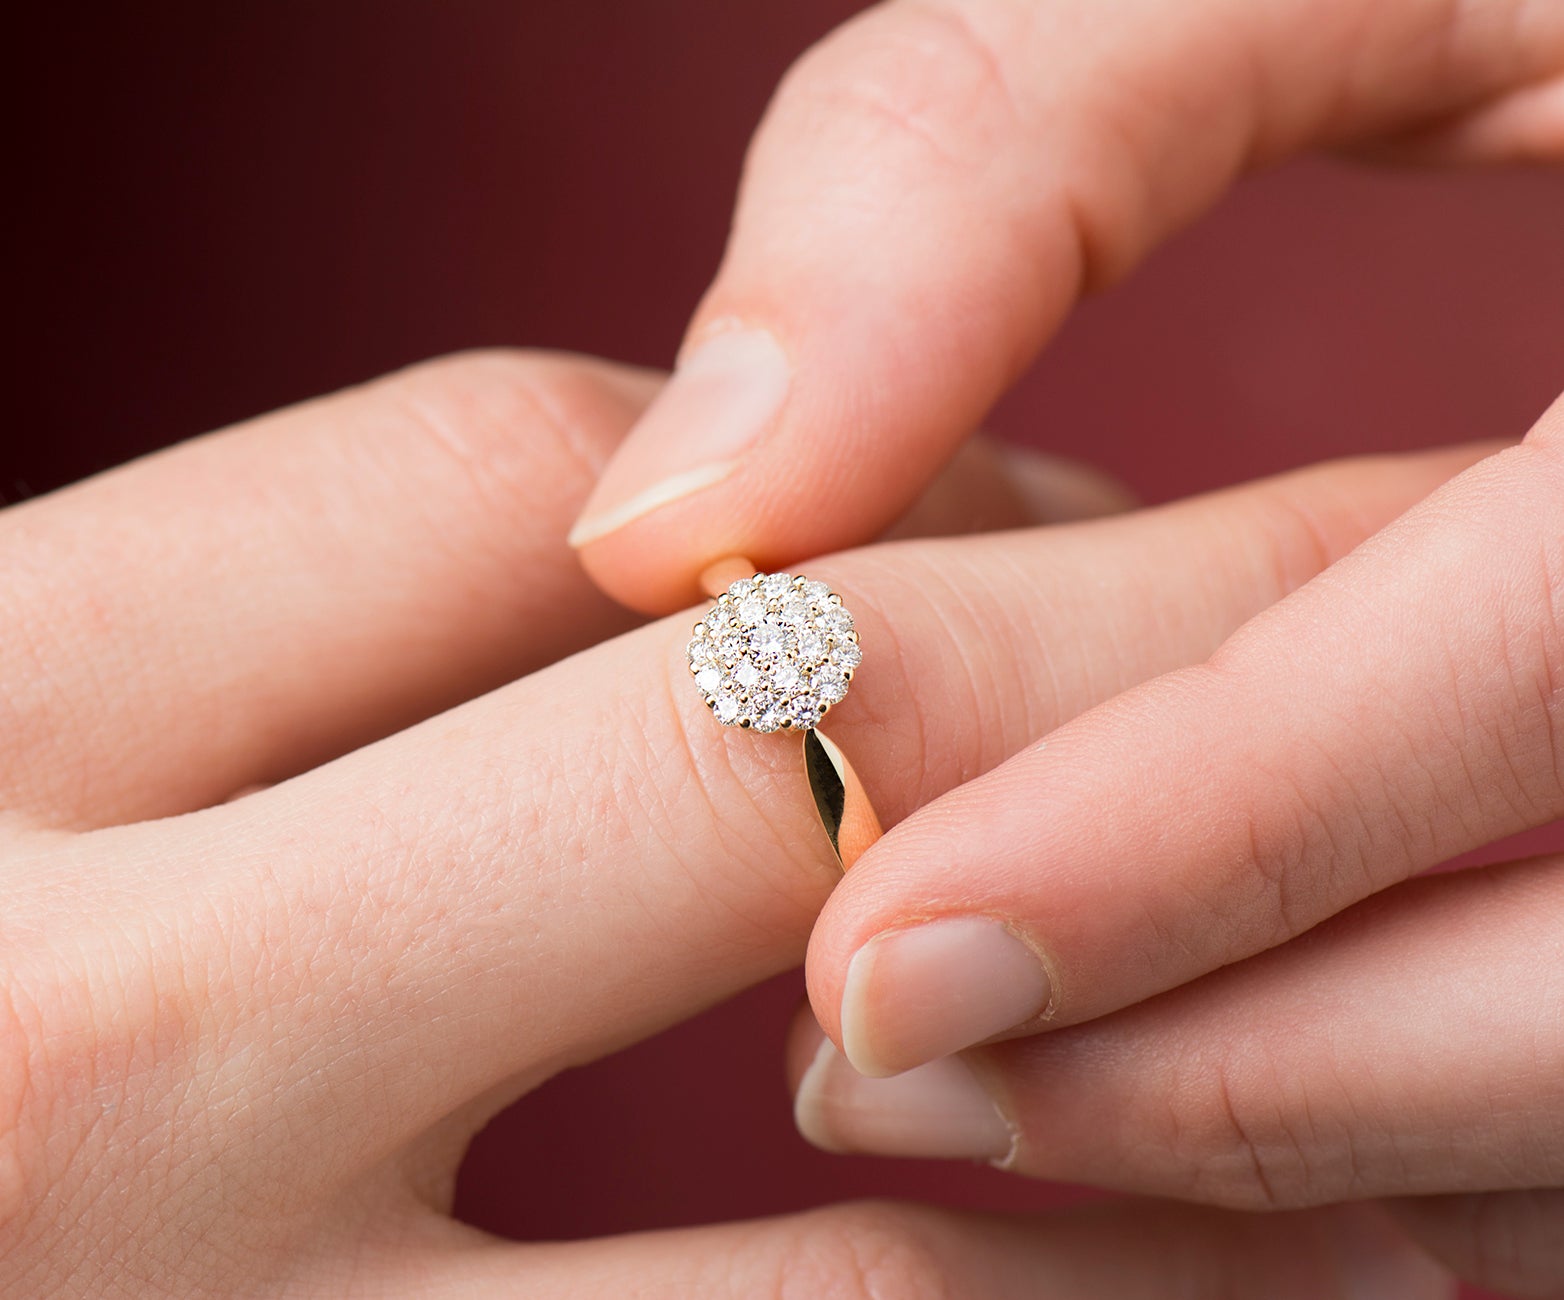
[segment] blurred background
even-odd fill
[[[720,253],[743,147],[779,74],[802,49],[859,6],[837,0],[735,5],[731,0],[575,0],[571,3],[276,0],[266,4],[36,7],[12,37],[14,377],[0,449],[0,501],[19,500],[196,433],[453,348],[493,344],[567,348],[663,366]],[[1382,173],[1313,160],[1257,177],[1113,293],[1086,305],[990,422],[1008,438],[1099,462],[1154,501],[1336,454],[1522,433],[1564,385],[1564,174],[1506,172],[1475,176]],[[781,1033],[802,981],[789,976],[618,1058],[555,1080],[493,1124],[468,1158],[459,1207],[469,1221],[515,1237],[569,1237],[770,1213],[857,1195],[915,1196],[989,1206],[1040,1206],[1068,1193],[974,1168],[825,1157],[794,1136],[780,1065]]]

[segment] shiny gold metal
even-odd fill
[[[817,728],[804,731],[802,746],[805,771],[819,816],[841,868],[845,872],[884,833],[861,782],[842,750]]]

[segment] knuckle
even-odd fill
[[[802,1217],[795,1247],[784,1252],[774,1293],[778,1300],[952,1300],[961,1292],[938,1245],[938,1221],[932,1212],[888,1202],[865,1202],[835,1207]]]
[[[35,1130],[35,1057],[39,1047],[38,1023],[21,991],[7,979],[0,987],[0,1235],[9,1232],[19,1220],[27,1201],[28,1171],[36,1156],[31,1149]]]
[[[1312,483],[1282,480],[1256,489],[1255,506],[1260,515],[1263,541],[1261,551],[1267,558],[1275,599],[1280,599],[1331,566],[1344,552],[1343,538],[1337,534],[1350,531],[1354,543],[1369,531],[1366,526],[1339,528],[1319,509],[1330,501],[1311,492]]]
[[[873,13],[847,25],[805,54],[785,77],[777,100],[802,118],[806,129],[866,136],[884,163],[886,145],[907,148],[918,165],[931,161],[964,172],[982,166],[994,155],[983,146],[1012,125],[1019,109],[1008,87],[998,42],[954,7],[925,3],[897,7],[894,13]]]
[[[1449,669],[1450,706],[1461,734],[1479,742],[1470,749],[1479,760],[1485,750],[1493,759],[1469,765],[1465,774],[1466,792],[1481,813],[1527,823],[1553,818],[1564,806],[1564,452],[1546,438],[1534,438],[1498,452],[1464,476],[1448,521],[1461,530],[1463,515],[1475,514],[1480,522],[1456,534],[1455,563],[1484,580],[1473,598],[1481,601],[1490,638],[1486,649],[1491,671],[1473,674],[1459,643],[1452,645]]]
[[[418,364],[380,381],[383,395],[399,418],[398,425],[426,455],[409,457],[407,446],[377,430],[369,445],[391,471],[405,475],[411,465],[426,474],[432,462],[477,498],[480,506],[497,507],[509,525],[516,509],[548,507],[557,514],[559,502],[574,503],[597,479],[617,437],[632,417],[626,393],[614,384],[606,365],[562,354],[500,349],[487,349],[454,354]]]
[[[205,1010],[188,979],[188,966],[174,944],[139,943],[124,927],[110,927],[98,915],[76,923],[60,918],[39,917],[40,941],[7,943],[4,975],[0,979],[0,1229],[46,1206],[57,1206],[100,1185],[105,1176],[97,1156],[112,1140],[124,1150],[138,1149],[148,1132],[162,1132],[171,1122],[170,1109],[185,1093],[201,1048]],[[120,1166],[113,1177],[133,1173]]]
[[[1193,1103],[1178,1110],[1176,1165],[1187,1171],[1188,1191],[1201,1201],[1244,1211],[1274,1211],[1321,1203],[1351,1194],[1357,1179],[1356,1147],[1351,1124],[1336,1122],[1311,1083],[1259,1052],[1235,1050],[1219,1058],[1195,1063],[1197,1074],[1180,1089]]]

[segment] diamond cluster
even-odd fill
[[[862,657],[851,615],[825,583],[785,574],[758,575],[732,584],[694,630],[688,649],[689,666],[698,690],[719,722],[771,732],[785,728],[806,729],[816,726],[827,710],[846,695],[849,682]]]

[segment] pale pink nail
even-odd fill
[[[721,481],[771,426],[787,393],[791,370],[786,356],[770,332],[737,328],[715,334],[684,356],[667,385],[648,408],[605,471],[568,538],[576,548],[610,534],[641,517]]]
[[[841,1008],[841,1033],[847,1057],[859,1072],[872,1076],[890,1075],[960,1051],[1037,1017],[1049,1007],[1050,979],[1035,952],[999,921],[982,916],[940,919],[881,934],[864,945],[850,961]]]
[[[969,1068],[958,1057],[941,1060],[886,1080],[860,1076],[826,1038],[800,1083],[794,1104],[797,1128],[812,1144],[830,1151],[913,1157],[1009,1161],[1015,1142],[1015,1132]]]

